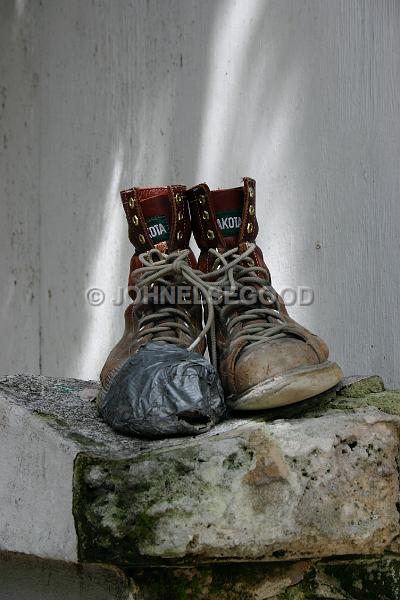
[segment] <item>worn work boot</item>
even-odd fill
[[[201,280],[196,276],[197,262],[189,246],[191,227],[187,199],[183,185],[159,188],[134,188],[120,192],[129,227],[129,238],[135,248],[130,264],[129,293],[133,301],[125,311],[125,330],[122,338],[110,353],[100,375],[101,388],[97,400],[100,413],[108,423],[121,432],[136,435],[156,436],[199,433],[208,429],[222,417],[225,411],[222,391],[217,372],[202,355],[205,349],[206,341],[202,323],[202,302],[195,302],[196,281],[202,287]]]
[[[210,357],[217,362],[228,405],[237,410],[254,410],[272,408],[302,401],[335,386],[342,377],[342,372],[338,365],[327,360],[329,352],[326,343],[290,318],[281,297],[273,290],[269,271],[263,259],[262,251],[256,244],[258,225],[255,212],[255,181],[245,177],[243,186],[234,189],[210,191],[206,184],[200,184],[188,191],[193,231],[200,250],[199,268],[204,274],[204,281],[214,292],[214,297],[219,296],[220,303],[214,302],[215,336],[209,336]]]

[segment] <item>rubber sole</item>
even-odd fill
[[[260,410],[279,407],[297,403],[317,395],[335,386],[343,378],[343,374],[339,366],[335,362],[326,361],[325,363],[303,367],[269,378],[237,397],[226,400],[233,410],[242,411]]]

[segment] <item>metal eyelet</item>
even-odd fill
[[[183,197],[181,193],[177,193],[175,196],[176,203],[178,203],[178,204],[182,202],[183,198]]]
[[[145,242],[145,238],[143,234],[139,234],[138,239],[141,244],[144,244]]]
[[[129,198],[129,206],[130,208],[134,208],[135,204],[135,199],[136,198],[133,197]]]
[[[250,215],[254,215],[255,213],[255,209],[254,205],[250,205],[249,208],[249,213]]]
[[[198,196],[198,200],[200,204],[204,205],[206,201],[206,196],[203,194],[202,194]]]
[[[252,223],[248,223],[247,226],[247,232],[250,233],[253,231],[253,225]]]
[[[251,198],[253,198],[255,194],[254,188],[251,186],[249,186],[249,191],[248,191],[250,199]]]
[[[202,218],[205,220],[209,220],[209,212],[206,210],[204,210],[202,214]]]
[[[178,231],[176,235],[177,240],[181,240],[183,237],[183,233],[182,231]]]
[[[133,215],[132,219],[132,223],[136,226],[138,225],[139,221],[138,217],[137,215]]]
[[[213,240],[215,238],[215,234],[212,230],[208,230],[207,233],[207,237],[209,240]]]
[[[184,216],[182,211],[179,211],[177,216],[178,220],[179,221],[183,220],[183,218]]]

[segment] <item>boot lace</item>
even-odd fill
[[[136,288],[139,292],[153,290],[156,285],[163,289],[167,296],[171,288],[186,284],[199,291],[202,297],[207,297],[207,287],[203,284],[200,271],[193,270],[186,260],[191,250],[187,249],[174,252],[167,255],[156,249],[138,255],[143,267],[135,270],[136,275],[143,275],[138,280]],[[185,311],[173,304],[160,304],[155,311],[143,311],[139,319],[137,339],[151,335],[154,340],[175,343],[179,340],[179,330],[192,337],[192,332],[187,322],[189,317]],[[203,329],[188,349],[193,351],[206,335],[212,323]]]
[[[214,282],[208,282],[207,287],[213,286],[219,293],[221,297],[226,296],[230,300],[222,303],[221,308],[217,308],[220,320],[224,322],[230,338],[230,343],[234,345],[243,343],[248,347],[256,346],[268,340],[285,337],[289,334],[298,337],[298,333],[294,326],[290,323],[280,310],[276,292],[269,282],[269,275],[266,269],[255,264],[251,256],[257,246],[251,243],[244,252],[240,252],[238,247],[233,248],[222,254],[213,248],[208,250],[215,258],[213,270],[203,276],[203,280],[210,279]],[[250,304],[243,299],[240,292],[246,289],[253,292]],[[217,352],[215,334],[211,339],[210,355],[216,357]],[[210,308],[207,302],[207,311]]]
[[[205,307],[205,322],[202,330],[188,348],[193,351],[208,334],[210,359],[213,365],[217,367],[217,351],[215,321],[215,312],[218,311],[219,316],[226,324],[232,344],[245,343],[248,347],[260,344],[269,339],[277,339],[290,334],[298,336],[298,333],[280,312],[275,291],[269,283],[267,270],[254,264],[250,256],[256,248],[256,244],[249,244],[247,249],[241,253],[237,247],[221,253],[214,249],[208,250],[215,258],[213,271],[206,273],[191,268],[187,261],[190,249],[173,252],[167,256],[155,248],[139,256],[144,267],[136,270],[136,274],[143,274],[137,285],[138,289],[149,288],[157,284],[168,287],[185,283],[199,291]],[[179,330],[191,335],[190,328],[187,323],[188,315],[175,305],[164,305],[150,314],[143,314],[139,320],[138,338],[151,334],[159,341],[177,343]],[[240,290],[245,287],[260,290],[262,294],[257,301],[249,305],[241,301]],[[234,317],[229,317],[229,312],[234,312]],[[229,296],[229,303],[223,300]],[[148,325],[158,321],[158,324]]]

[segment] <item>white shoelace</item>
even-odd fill
[[[206,316],[204,327],[188,349],[193,351],[209,333],[209,351],[212,364],[217,367],[217,351],[215,321],[215,299],[222,299],[226,293],[231,299],[233,294],[239,294],[241,288],[246,287],[262,290],[269,297],[268,306],[258,301],[252,309],[247,304],[235,303],[235,316],[229,320],[230,304],[222,302],[222,308],[218,308],[221,320],[226,318],[226,325],[231,336],[231,343],[240,343],[244,342],[250,346],[262,343],[267,339],[284,337],[288,333],[294,333],[293,328],[279,311],[275,292],[268,282],[268,272],[263,268],[255,265],[250,256],[254,252],[255,244],[250,244],[242,254],[237,247],[220,254],[215,248],[208,250],[215,258],[213,271],[206,273],[192,269],[187,261],[190,250],[175,251],[167,256],[155,248],[138,256],[143,266],[134,272],[143,275],[137,282],[137,289],[150,288],[156,284],[167,287],[187,284],[200,292],[204,303]],[[191,332],[187,322],[188,314],[176,306],[165,305],[150,314],[144,313],[139,320],[138,338],[152,334],[157,340],[175,343],[178,341],[178,331],[182,331],[190,336]],[[155,321],[161,323],[145,328],[148,324]],[[241,323],[241,327],[234,328]]]

